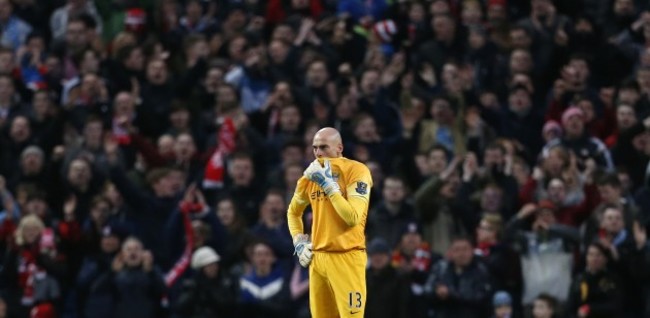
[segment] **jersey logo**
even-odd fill
[[[357,186],[355,189],[355,191],[359,194],[363,195],[367,194],[368,188],[368,187],[367,183],[359,181],[358,183],[357,181]]]

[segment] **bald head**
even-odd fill
[[[326,127],[321,129],[315,134],[315,139],[320,137],[321,138],[338,142],[338,143],[342,143],[341,135],[340,134],[335,128],[330,127]]]
[[[341,157],[343,149],[342,140],[340,133],[335,129],[330,127],[326,127],[319,130],[315,135],[313,141],[313,148],[314,154],[316,158],[332,158]]]

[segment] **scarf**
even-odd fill
[[[194,235],[191,223],[190,214],[191,213],[204,210],[202,205],[188,202],[182,202],[180,208],[185,234],[185,248],[181,257],[164,277],[165,283],[167,287],[171,287],[177,280],[187,269],[190,263],[192,255],[194,242]]]
[[[125,129],[121,127],[118,123],[119,118],[118,117],[114,117],[112,123],[112,135],[115,141],[120,145],[130,145],[131,143],[131,136],[129,132]]]
[[[495,245],[496,244],[484,242],[479,242],[477,247],[475,249],[475,255],[477,255],[485,257],[489,256],[491,247]]]
[[[398,269],[402,263],[410,263],[413,269],[417,271],[426,271],[430,268],[431,262],[431,254],[429,245],[425,241],[414,251],[413,255],[406,255],[399,250],[394,251],[392,255],[392,264]]]
[[[47,277],[47,272],[38,266],[36,260],[38,256],[44,249],[44,242],[49,249],[53,248],[54,236],[52,229],[46,228],[41,232],[41,241],[40,245],[21,249],[19,257],[18,272],[19,285],[23,292],[21,299],[21,304],[25,306],[30,306],[34,305],[35,301],[34,297],[35,293],[34,287],[36,280],[41,280]]]
[[[230,154],[235,148],[236,128],[231,118],[225,118],[218,131],[217,140],[218,138],[218,144],[217,148],[212,155],[205,168],[205,176],[203,182],[203,187],[206,189],[214,189],[223,187],[224,179],[224,157]]]

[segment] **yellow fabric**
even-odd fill
[[[363,163],[342,157],[340,158],[330,158],[333,176],[340,186],[342,194],[335,194],[328,198],[318,185],[303,177],[298,180],[296,189],[288,208],[287,216],[289,227],[292,237],[304,232],[304,227],[302,221],[302,216],[307,205],[312,205],[313,221],[311,237],[314,251],[341,252],[365,249],[365,236],[364,232],[367,218],[370,193],[372,185],[372,178],[369,170]]]
[[[316,252],[309,270],[310,291],[310,310],[313,318],[347,317],[354,318],[363,318],[366,304],[366,274],[367,256],[364,251],[358,250],[345,253],[330,253]]]

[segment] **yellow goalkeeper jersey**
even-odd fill
[[[308,205],[312,205],[313,217],[312,232],[310,236],[315,251],[334,252],[342,252],[365,249],[365,232],[372,179],[369,169],[363,164],[357,161],[341,157],[339,158],[328,158],[331,164],[333,177],[338,183],[341,189],[342,194],[335,194],[328,197],[317,183],[312,182],[303,176],[298,180],[296,189],[287,211],[288,224],[292,237],[305,232],[302,219],[303,212]]]

